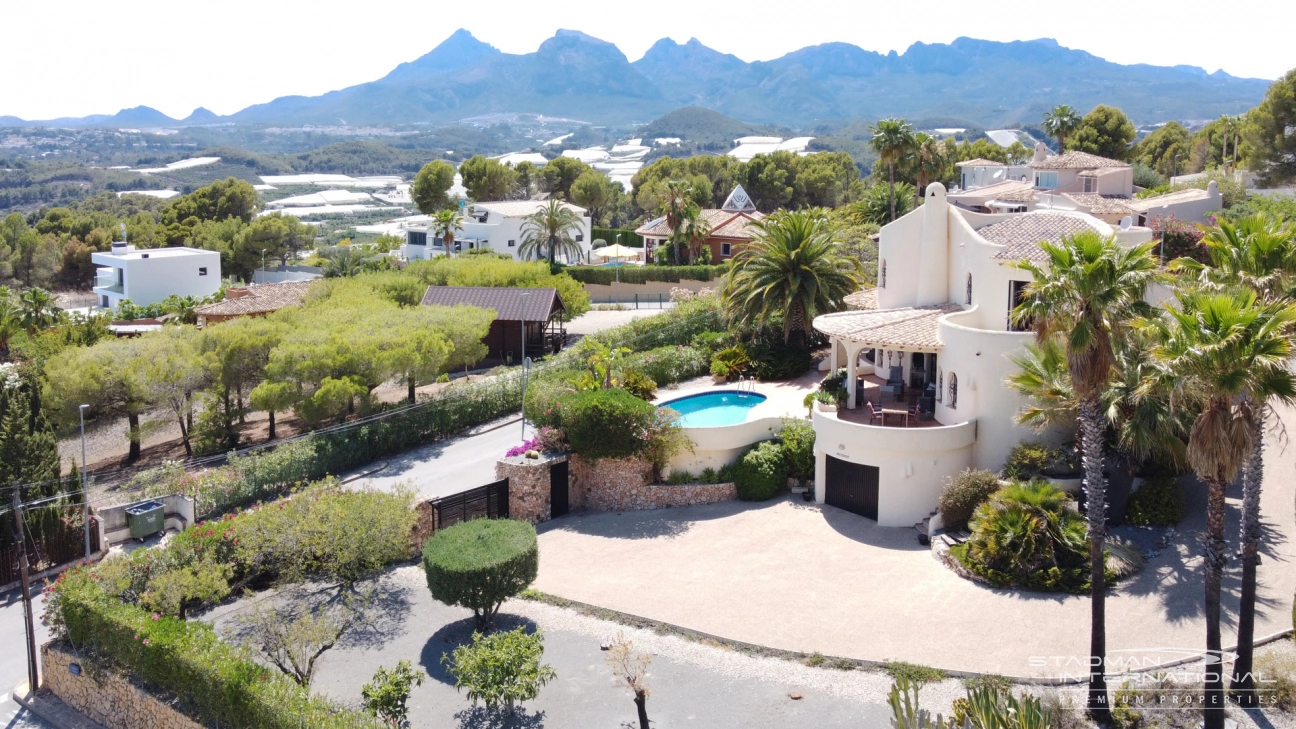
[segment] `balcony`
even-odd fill
[[[94,281],[94,290],[101,293],[113,293],[120,294],[124,293],[124,286],[118,283],[115,277],[96,277]]]
[[[832,453],[836,443],[853,444],[884,453],[936,453],[954,450],[970,446],[976,439],[976,420],[947,425],[934,421],[919,422],[911,416],[907,428],[902,418],[887,417],[885,425],[868,421],[867,410],[837,411],[834,406],[816,403],[812,420],[817,438],[823,440],[825,452]]]

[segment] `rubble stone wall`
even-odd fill
[[[47,643],[41,648],[42,668],[45,686],[64,702],[90,719],[110,729],[205,729],[201,725],[176,709],[169,703],[138,686],[114,671],[103,669],[94,670],[93,679],[87,666],[82,666],[81,675],[73,675],[68,667],[79,660],[53,643]]]
[[[598,511],[638,510],[713,503],[737,498],[734,483],[676,485],[655,483],[652,465],[646,460],[635,457],[588,460],[575,455],[571,457],[571,486],[570,497],[572,505]]]

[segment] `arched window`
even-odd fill
[[[885,259],[883,259],[880,264],[879,285],[880,288],[886,288],[887,274],[887,268]]]
[[[966,305],[972,305],[972,288],[973,284],[972,275],[969,271],[966,278]]]
[[[957,407],[958,385],[957,376],[951,372],[949,388],[949,401],[948,405],[951,409],[955,409]]]
[[[943,400],[944,380],[943,375],[943,369],[938,368],[938,379],[935,400],[939,402]]]

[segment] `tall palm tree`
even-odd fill
[[[662,188],[660,207],[661,212],[665,215],[673,248],[674,260],[676,264],[681,263],[680,252],[681,226],[684,220],[685,212],[692,203],[693,189],[691,182],[676,179],[667,181]]]
[[[685,208],[682,214],[679,229],[680,237],[687,245],[691,263],[696,264],[701,248],[711,231],[711,227],[709,221],[701,215],[701,208],[694,203],[689,203]]]
[[[844,254],[834,239],[834,231],[825,210],[816,208],[798,211],[777,211],[752,225],[753,241],[738,253],[721,286],[723,312],[729,322],[753,322],[759,330],[775,317],[782,317],[784,342],[790,341],[795,331],[800,344],[815,315],[845,309],[844,297],[858,289],[862,279],[862,267],[857,258]]]
[[[1188,284],[1204,290],[1216,290],[1238,287],[1252,291],[1263,301],[1274,303],[1296,301],[1292,286],[1296,278],[1296,231],[1281,220],[1262,216],[1250,216],[1233,224],[1223,220],[1203,238],[1210,261],[1206,264],[1186,257],[1172,261],[1169,267],[1184,274]],[[1231,688],[1242,706],[1256,706],[1253,676],[1255,606],[1261,530],[1260,501],[1263,483],[1264,437],[1269,408],[1266,402],[1253,402],[1248,404],[1256,413],[1252,452],[1243,469],[1243,489],[1241,531],[1242,576],[1237,631],[1237,657],[1233,664]]]
[[[880,120],[868,130],[874,135],[868,144],[878,154],[879,162],[888,166],[890,193],[890,220],[894,221],[896,217],[895,204],[895,167],[897,162],[910,153],[914,146],[915,140],[912,128],[904,119],[889,118]]]
[[[30,336],[37,331],[54,326],[57,322],[59,310],[55,303],[55,297],[49,292],[38,287],[33,287],[21,295],[20,304],[24,328]]]
[[[525,218],[522,224],[522,242],[519,248],[519,255],[526,259],[542,257],[542,251],[547,251],[548,261],[552,264],[560,252],[569,261],[580,257],[581,249],[575,238],[575,234],[581,231],[582,218],[574,209],[568,206],[558,197],[550,197],[543,207]]]
[[[1065,141],[1079,126],[1082,121],[1081,115],[1075,110],[1067,105],[1059,105],[1046,113],[1042,125],[1045,132],[1057,140],[1059,154],[1065,153]]]
[[[0,361],[8,361],[10,353],[10,343],[15,335],[22,330],[22,311],[10,295],[1,295],[0,300]]]
[[[917,133],[914,138],[913,156],[914,165],[917,175],[917,186],[915,190],[915,207],[920,204],[927,185],[934,179],[943,177],[947,162],[944,153],[944,148],[940,140],[925,133]]]
[[[446,257],[451,257],[455,238],[455,232],[462,230],[463,217],[457,207],[451,207],[440,210],[432,215],[431,224],[436,235],[442,240]]]
[[[1207,624],[1204,711],[1206,729],[1223,729],[1225,709],[1221,636],[1221,581],[1227,557],[1225,539],[1226,488],[1252,454],[1259,411],[1255,404],[1275,399],[1288,403],[1296,402],[1296,376],[1284,366],[1293,353],[1291,334],[1296,325],[1296,307],[1286,302],[1266,303],[1249,290],[1179,292],[1177,307],[1167,307],[1167,316],[1149,323],[1159,340],[1156,352],[1165,379],[1173,381],[1176,392],[1201,402],[1201,411],[1193,423],[1188,448],[1188,462],[1208,487],[1204,609]]]
[[[1092,231],[1064,237],[1059,243],[1040,242],[1047,260],[1041,264],[1024,260],[1015,265],[1033,275],[1021,304],[1012,312],[1015,323],[1031,323],[1040,342],[1056,336],[1064,339],[1069,375],[1077,403],[1077,417],[1080,428],[1087,522],[1090,546],[1091,614],[1091,669],[1089,685],[1089,712],[1102,724],[1111,723],[1105,672],[1105,602],[1104,547],[1106,532],[1106,484],[1103,474],[1105,422],[1101,410],[1101,396],[1110,379],[1115,362],[1113,340],[1124,336],[1135,318],[1151,311],[1143,300],[1147,284],[1158,277],[1150,243],[1128,248],[1121,247],[1113,237],[1107,239]]]

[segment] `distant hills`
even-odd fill
[[[505,54],[461,29],[424,56],[400,65],[381,79],[312,97],[286,96],[222,117],[201,108],[179,121],[143,105],[114,115],[32,122],[0,116],[0,125],[43,124],[59,125],[164,126],[222,123],[372,125],[451,121],[496,112],[538,113],[610,125],[642,123],[683,106],[705,107],[753,124],[805,127],[827,120],[872,119],[888,116],[957,118],[988,127],[1039,120],[1047,109],[1063,102],[1084,111],[1101,102],[1120,107],[1138,123],[1209,119],[1250,109],[1263,97],[1269,82],[1184,66],[1120,65],[1046,39],[1004,42],[960,38],[949,44],[915,44],[902,53],[879,54],[842,42],[807,47],[771,61],[748,63],[692,40],[682,44],[663,38],[633,63],[614,45],[574,30],[560,30],[531,54]]]

